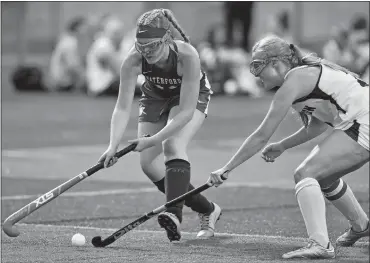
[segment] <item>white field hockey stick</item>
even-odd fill
[[[35,200],[28,204],[11,215],[4,221],[3,226],[3,230],[8,236],[13,237],[17,237],[20,233],[18,229],[13,225],[16,223],[51,201],[56,198],[61,194],[80,182],[84,179],[104,168],[104,164],[105,163],[101,162],[90,168],[84,172],[74,177],[39,197]],[[128,146],[115,154],[115,157],[119,158],[125,155],[135,149],[137,144],[136,143]]]

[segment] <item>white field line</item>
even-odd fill
[[[308,238],[296,237],[279,236],[261,235],[257,235],[230,233],[224,233],[216,233],[215,236],[235,237],[248,238],[271,239],[277,239],[281,240],[290,241],[306,242]],[[26,224],[22,223],[18,226],[29,227],[27,226],[34,227],[42,228],[63,229],[75,229],[86,230],[103,231],[114,232],[119,229],[105,228],[92,227],[82,226],[72,226],[64,225],[30,224]],[[163,231],[147,230],[133,230],[133,232],[148,234],[163,235]],[[182,231],[182,234],[188,235],[192,235],[196,236],[198,234],[195,232],[186,232]],[[369,245],[369,241],[358,241],[357,244],[365,245]]]
[[[30,148],[8,149],[2,150],[1,153],[3,157],[12,158],[27,158],[25,159],[42,158],[51,159],[63,157],[67,153],[83,154],[96,153],[96,152],[100,153],[107,148],[107,144],[98,144],[94,145],[81,145],[55,146],[35,148]],[[221,146],[230,145],[229,140],[218,142]],[[196,143],[196,140],[191,142],[193,147],[199,148]],[[239,145],[239,140],[230,140],[232,143],[233,141],[235,145]],[[128,145],[121,144],[120,149]],[[136,152],[132,152],[132,154],[140,154]]]
[[[107,145],[92,145],[90,146],[71,146],[49,147],[45,147],[34,149],[29,148],[9,150],[2,150],[2,157],[19,158],[31,158],[31,156],[36,157],[56,158],[62,156],[65,152],[86,153],[90,153],[94,151],[99,151]],[[93,191],[65,192],[59,197],[84,197],[103,196],[127,194],[135,194],[155,192],[158,191],[156,187],[144,187],[146,188],[128,189],[117,189]],[[283,186],[269,186],[261,183],[255,182],[230,182],[223,184],[222,188],[252,187],[264,187],[272,189],[291,189],[291,187]],[[2,196],[1,199],[3,201],[26,200],[31,199],[35,199],[39,197],[45,193],[40,193],[38,194],[28,195],[24,195]],[[56,153],[52,156],[50,156],[50,152]],[[277,181],[275,185],[280,185]]]
[[[123,194],[140,193],[148,193],[158,191],[157,188],[152,187],[154,188],[148,188],[126,189],[120,189],[93,191],[70,192],[66,192],[60,195],[59,198],[62,197],[89,197],[94,196],[115,195]],[[43,194],[38,194],[36,195],[24,195],[6,196],[2,196],[1,199],[2,201],[9,200],[22,200],[36,198],[42,195]]]
[[[59,156],[64,154],[67,152],[84,153],[88,153],[100,151],[108,146],[105,144],[99,144],[95,145],[65,146],[60,146],[54,147],[56,146],[48,147],[32,148],[12,149],[2,150],[2,157],[19,158],[34,158],[36,154],[38,157],[49,157],[50,153],[54,153]]]
[[[156,192],[159,190],[155,187],[143,187],[145,188],[129,189],[114,189],[110,190],[88,191],[68,192],[62,193],[59,197],[82,197],[105,196],[113,195],[130,194],[136,194]],[[289,187],[270,187],[264,184],[259,183],[247,182],[232,182],[226,183],[221,188],[238,188],[251,187],[277,189],[292,189]],[[40,193],[42,194],[25,195],[2,196],[1,201],[10,201],[21,200],[34,199],[39,197],[45,193]]]
[[[84,153],[89,153],[102,150],[106,145],[100,145],[96,145],[62,146],[55,147],[29,148],[6,150],[2,150],[2,157],[19,158],[55,158],[59,158],[67,152]],[[152,187],[145,187],[147,188],[127,189],[116,189],[108,190],[90,191],[68,192],[64,193],[59,197],[81,197],[104,196],[113,195],[156,192],[158,188]],[[274,189],[293,189],[294,185],[289,186],[280,182],[269,182],[269,185],[257,182],[228,182],[221,186],[223,188],[241,188],[250,187]],[[37,198],[45,193],[39,193],[41,194],[27,195],[1,196],[1,201],[12,200],[24,200]],[[50,155],[50,152],[54,152],[54,155]]]

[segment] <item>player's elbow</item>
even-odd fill
[[[191,108],[187,107],[180,109],[180,110],[177,116],[180,120],[181,118],[181,122],[185,124],[189,123],[192,119],[194,115],[195,110]]]
[[[186,124],[190,122],[192,119],[194,115],[194,112],[196,111],[192,110],[187,110],[183,111],[183,120]]]

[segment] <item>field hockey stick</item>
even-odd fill
[[[118,230],[103,240],[101,236],[96,236],[92,239],[92,243],[94,247],[105,247],[111,244],[121,237],[127,233],[145,222],[154,216],[164,211],[168,208],[179,202],[183,201],[190,196],[200,193],[209,188],[213,186],[207,183],[203,185],[184,194],[174,199],[159,207],[144,215],[132,222]],[[227,178],[222,178],[225,179]]]
[[[39,197],[35,200],[25,206],[11,215],[4,221],[3,226],[3,230],[8,236],[13,237],[17,237],[20,233],[18,229],[13,225],[16,223],[51,201],[56,198],[61,194],[80,182],[84,179],[104,168],[104,162],[99,162],[99,163],[80,174],[74,177]],[[130,145],[116,153],[115,157],[119,158],[134,150],[137,144],[136,143]]]

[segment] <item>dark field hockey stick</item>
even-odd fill
[[[168,208],[179,202],[183,201],[190,196],[200,193],[213,186],[206,183],[203,185],[184,194],[174,199],[159,207],[144,215],[132,222],[118,230],[103,240],[101,236],[96,236],[92,239],[92,243],[94,247],[105,247],[111,244],[124,235],[153,217],[154,216],[164,211]],[[224,180],[228,179],[221,176]]]
[[[80,174],[74,177],[39,197],[35,200],[25,206],[11,215],[4,221],[3,226],[3,230],[8,236],[13,237],[17,237],[20,233],[18,229],[13,225],[27,216],[56,198],[61,194],[69,189],[86,178],[104,168],[104,162],[99,162],[99,163]],[[115,154],[115,157],[119,158],[134,150],[137,144],[131,144],[125,148]]]

